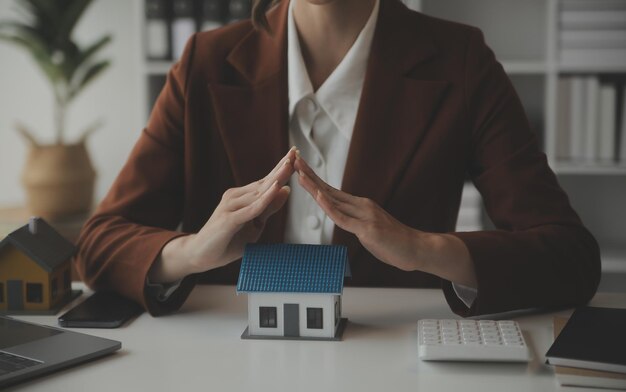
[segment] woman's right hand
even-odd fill
[[[151,282],[172,282],[192,273],[199,273],[226,265],[242,257],[245,245],[258,240],[263,230],[266,220],[284,205],[291,189],[286,185],[294,171],[295,148],[291,148],[271,172],[264,178],[242,187],[228,189],[223,195],[222,199],[207,222],[198,233],[176,238],[165,245],[160,256],[152,266],[148,276]]]

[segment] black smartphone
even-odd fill
[[[133,301],[111,291],[97,291],[85,300],[59,317],[58,320],[59,325],[63,327],[88,328],[116,328],[120,326],[128,320],[142,313],[143,309],[140,305]]]

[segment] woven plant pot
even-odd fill
[[[30,149],[22,177],[22,181],[27,193],[27,204],[32,214],[52,220],[56,220],[75,215],[89,212],[92,206],[96,173],[93,167],[84,141],[76,144],[64,145],[37,145],[31,144]]]

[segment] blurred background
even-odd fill
[[[626,0],[405,0],[407,6],[427,14],[476,26],[482,29],[489,44],[513,81],[551,165],[583,220],[600,242],[603,259],[602,290],[626,290]],[[85,128],[102,119],[101,125],[85,140],[96,175],[90,206],[102,199],[125,161],[148,117],[150,109],[164,82],[167,71],[179,56],[188,37],[195,31],[208,30],[248,17],[250,13],[250,0],[95,0],[90,2],[76,22],[72,37],[77,45],[85,47],[108,35],[112,38],[95,53],[92,60],[110,62],[68,106],[65,124],[65,145],[78,142]],[[34,211],[23,181],[25,168],[31,166],[31,143],[16,131],[18,124],[28,129],[40,144],[55,143],[55,98],[49,82],[29,51],[7,40],[0,41],[0,238],[23,223],[34,213],[49,217],[53,225],[72,240],[91,209],[46,212],[45,208]],[[457,230],[476,230],[493,227],[482,207],[479,193],[468,183],[465,189]],[[1,0],[0,20],[26,21],[20,0]],[[39,177],[52,178],[38,170]],[[60,59],[52,53],[52,62]]]

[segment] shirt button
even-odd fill
[[[308,228],[312,230],[315,230],[319,228],[320,226],[320,222],[319,218],[313,215],[311,215],[306,218],[306,223]]]
[[[318,109],[318,105],[313,98],[309,97],[308,97],[305,99],[307,108],[308,109],[310,113],[316,113]]]

